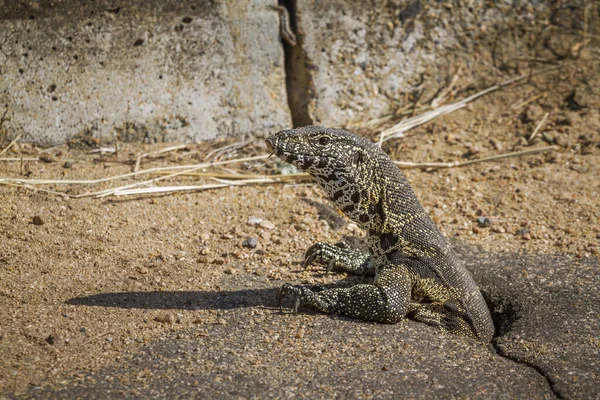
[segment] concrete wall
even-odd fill
[[[556,59],[550,22],[566,27],[563,32],[573,32],[573,40],[566,42],[567,53],[580,38],[585,0],[575,0],[564,6],[550,0],[515,1],[457,0],[439,3],[416,0],[361,1],[357,0],[288,0],[283,2],[290,11],[292,26],[299,38],[296,47],[283,43],[280,37],[278,13],[270,7],[277,0],[89,0],[0,0],[0,107],[7,107],[15,115],[8,128],[12,136],[23,133],[24,139],[46,144],[60,143],[76,135],[115,136],[123,140],[176,141],[197,141],[222,135],[267,134],[289,126],[315,123],[331,126],[345,125],[380,117],[410,105],[416,98],[426,105],[458,75],[457,87],[464,88],[475,82],[479,86],[496,83],[532,67],[514,60],[517,55]],[[597,18],[590,18],[589,31],[597,36]]]
[[[303,54],[297,54],[309,68],[309,74],[298,71],[299,87],[308,85],[310,94],[304,104],[303,118],[319,124],[334,126],[363,122],[391,113],[410,104],[416,97],[422,103],[426,103],[436,96],[439,90],[448,87],[453,76],[461,66],[459,86],[466,85],[478,73],[477,79],[489,76],[496,79],[501,75],[491,60],[492,43],[497,40],[502,29],[525,22],[529,28],[536,29],[536,12],[544,12],[543,2],[538,2],[537,8],[532,8],[527,1],[515,1],[491,2],[482,0],[437,2],[413,0],[365,1],[335,0],[297,0],[296,5],[296,17],[298,26],[302,33]],[[508,32],[508,39],[513,40],[512,32]],[[513,49],[509,44],[508,49],[514,57]],[[302,102],[292,96],[292,102]]]
[[[273,1],[261,0],[217,1],[172,1],[162,0],[30,1],[0,0],[0,104],[13,112],[14,117],[10,124],[11,135],[24,133],[23,139],[45,144],[61,143],[78,134],[101,136],[119,135],[122,140],[196,141],[222,135],[239,135],[281,129],[291,124],[286,94],[283,49],[280,42],[278,14],[266,6]]]

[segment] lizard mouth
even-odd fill
[[[316,162],[319,160],[329,160],[328,163],[335,161],[332,157],[322,154],[315,154],[299,153],[288,150],[285,150],[277,146],[277,138],[271,137],[265,140],[267,148],[270,152],[286,162],[292,164],[301,170],[306,170]]]
[[[265,140],[265,141],[267,148],[271,153],[272,155],[275,151],[275,150],[272,143],[271,142],[270,138],[269,138]]]
[[[278,147],[273,142],[271,137],[265,140],[267,148],[271,153],[271,155],[275,155],[281,159],[287,162],[294,164],[301,158],[304,156],[287,151],[285,151]]]

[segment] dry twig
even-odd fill
[[[17,158],[13,157],[11,158],[0,158],[0,161],[5,162],[11,162],[20,161],[18,162],[27,161],[39,161],[39,158]]]
[[[218,161],[224,155],[235,151],[241,149],[250,143],[250,141],[241,141],[214,149],[208,153],[205,157],[206,161],[212,158]]]
[[[381,134],[384,141],[402,137],[406,131],[430,121],[436,118],[453,112],[465,106],[470,102],[482,96],[514,83],[528,78],[534,75],[550,71],[565,66],[561,64],[523,75],[511,79],[483,90],[455,103],[443,106],[420,115],[405,120],[385,130]]]
[[[242,186],[254,184],[264,184],[285,183],[303,181],[313,179],[305,173],[266,176],[246,174],[228,174],[213,172],[196,172],[198,169],[253,160],[266,159],[269,155],[256,156],[218,162],[179,166],[157,168],[94,180],[33,180],[9,178],[0,178],[0,185],[4,185],[69,197],[71,198],[119,196],[186,191],[196,191],[221,188],[233,186]],[[119,180],[143,174],[150,174],[161,175],[160,177],[108,189],[76,195],[35,187],[35,185],[57,184],[70,185],[90,185],[115,180]],[[443,163],[417,163],[394,161],[399,168],[403,169],[420,168],[424,169],[461,167],[482,162],[552,151],[556,150],[557,146],[544,147],[503,154],[472,160]],[[139,186],[148,185],[179,176],[194,176],[211,178],[219,183],[200,185],[188,185],[138,188]]]
[[[548,91],[544,91],[536,95],[524,100],[520,101],[516,103],[511,106],[512,109],[516,110],[528,104],[546,96],[548,93]]]
[[[279,183],[279,180],[275,179],[252,179],[240,181],[229,181],[217,179],[216,180],[221,183],[191,186],[187,185],[183,186],[174,186],[154,187],[131,189],[120,190],[112,192],[106,195],[123,196],[127,195],[148,194],[183,191],[197,191],[220,188],[235,186],[243,186],[253,184],[266,184]]]
[[[82,345],[86,345],[100,338],[110,334],[115,332],[113,331],[115,330],[110,330],[95,336],[80,344]]]
[[[532,133],[528,139],[529,143],[530,142],[534,139],[545,122],[549,115],[549,112],[546,112],[545,114],[537,125]]]
[[[0,156],[1,156],[7,151],[21,138],[23,134],[21,133],[12,141],[11,142],[6,148],[1,151],[0,152]]]
[[[101,147],[97,149],[93,149],[87,152],[87,154],[91,154],[100,153],[101,155],[103,154],[112,153],[116,153],[116,148],[112,147]]]
[[[221,165],[265,159],[269,157],[269,155],[261,155],[256,156],[217,162],[211,162],[199,164],[164,167],[158,167],[136,172],[102,178],[94,180],[32,180],[17,178],[0,178],[0,184],[5,182],[12,183],[22,183],[32,185],[43,185],[47,184],[64,185],[94,185],[105,182],[116,180],[120,180],[140,175],[154,173],[160,171],[169,171],[185,169],[192,169],[207,168]]]
[[[549,146],[532,149],[496,155],[478,159],[463,161],[457,161],[445,163],[417,163],[394,161],[401,169],[422,168],[450,168],[461,167],[477,163],[485,162],[507,158],[553,151],[559,148],[556,146]]]
[[[148,153],[140,154],[137,158],[133,171],[136,172],[139,170],[140,165],[143,158],[152,157],[173,151],[176,151],[187,147],[186,143],[181,145],[178,145],[165,148],[154,152]]]

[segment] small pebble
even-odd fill
[[[175,319],[172,313],[165,313],[154,318],[154,319],[156,322],[172,324],[175,320]]]
[[[523,116],[526,121],[529,122],[536,122],[540,120],[542,116],[544,111],[541,106],[540,106],[536,104],[530,104],[526,109]]]
[[[504,233],[506,232],[505,228],[498,226],[496,226],[492,228],[492,231],[495,233]]]
[[[44,220],[39,216],[34,216],[32,219],[32,223],[35,225],[40,226],[44,224]]]
[[[347,228],[348,231],[352,232],[356,232],[360,230],[360,229],[357,224],[353,223],[349,223],[346,228]]]
[[[553,139],[554,144],[558,145],[560,147],[567,147],[568,143],[566,139],[563,137],[557,134]]]
[[[54,334],[47,336],[46,341],[47,343],[54,346],[58,348],[64,346],[65,342],[63,338],[60,335]]]
[[[551,145],[554,144],[554,136],[547,132],[543,132],[542,135],[543,140],[547,143]]]
[[[493,145],[496,150],[500,151],[504,150],[503,149],[502,143],[497,140],[492,138],[491,140],[490,138],[490,143]]]
[[[63,167],[63,168],[68,169],[72,167],[73,166],[73,162],[69,160],[68,160],[64,162]]]
[[[453,134],[450,133],[446,135],[445,139],[448,144],[455,144],[457,141],[457,136]]]
[[[260,235],[262,239],[264,239],[266,241],[270,241],[271,237],[271,234],[269,232],[265,231],[262,231]]]
[[[481,216],[477,218],[477,222],[479,226],[479,227],[484,228],[490,227],[492,225],[492,221],[487,217],[483,216]]]
[[[270,230],[275,228],[275,224],[267,220],[262,220],[259,224],[260,227],[265,229],[269,229]]]
[[[45,163],[51,163],[55,161],[52,156],[51,156],[48,154],[43,154],[39,156],[40,161],[44,162]]]
[[[250,216],[247,221],[247,224],[253,226],[253,225],[257,225],[261,223],[263,221],[262,218],[257,217],[253,216]]]
[[[258,239],[255,237],[251,237],[246,239],[242,242],[242,246],[244,247],[251,248],[256,248],[256,247],[258,244]]]
[[[521,236],[522,239],[525,240],[529,240],[532,238],[530,232],[530,230],[526,228],[522,228],[517,230],[516,235]]]

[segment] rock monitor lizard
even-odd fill
[[[335,245],[319,242],[309,248],[304,259],[305,267],[316,261],[327,265],[328,271],[335,267],[360,275],[376,275],[372,284],[358,284],[350,288],[338,288],[330,289],[320,286],[310,288],[299,285],[283,284],[278,293],[279,306],[285,296],[293,295],[295,313],[300,303],[307,304],[323,312],[385,323],[395,323],[406,317],[438,327],[445,331],[487,342],[492,341],[494,326],[487,306],[474,280],[417,199],[410,185],[400,170],[377,145],[368,140],[341,129],[308,126],[301,128],[282,131],[266,139],[267,146],[275,155],[312,175],[338,208],[367,232],[368,253],[340,244]]]

